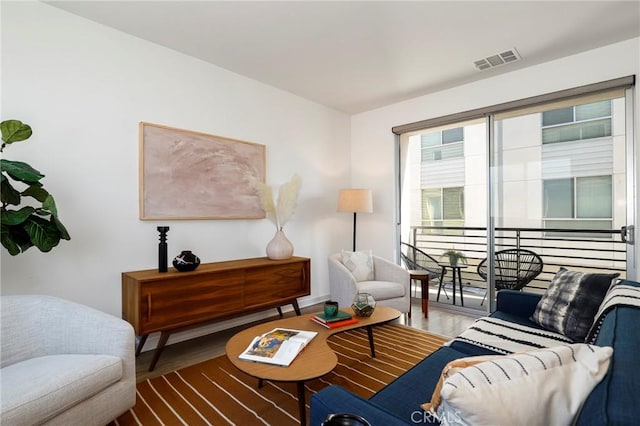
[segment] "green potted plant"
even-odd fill
[[[449,263],[453,266],[455,266],[460,262],[467,264],[467,258],[465,254],[461,252],[454,249],[449,249],[442,254],[441,257],[447,257],[449,261]]]
[[[11,255],[16,255],[25,251],[33,245],[43,252],[48,252],[59,243],[61,239],[70,240],[68,232],[59,219],[57,210],[53,196],[46,191],[40,181],[44,178],[43,174],[26,163],[18,161],[12,161],[0,158],[1,180],[1,243]],[[24,141],[32,135],[32,130],[30,126],[17,120],[7,120],[0,123],[2,142],[0,153],[8,146],[16,142]]]

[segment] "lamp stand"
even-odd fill
[[[353,250],[355,253],[356,249],[356,217],[357,213],[355,211],[353,214]]]

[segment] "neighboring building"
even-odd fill
[[[625,223],[626,201],[624,99],[613,99],[577,105],[496,120],[496,150],[494,175],[496,179],[496,226],[556,229],[614,229]],[[409,219],[410,226],[453,226],[486,227],[487,184],[487,159],[486,126],[482,120],[440,130],[408,136],[407,157],[404,182],[409,184],[409,205],[404,203],[403,219]]]

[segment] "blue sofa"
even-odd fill
[[[310,425],[319,426],[330,413],[350,413],[359,415],[368,420],[372,426],[414,425],[419,424],[440,424],[434,417],[420,408],[421,404],[429,401],[444,366],[452,360],[475,355],[496,354],[490,350],[455,340],[450,346],[443,346],[367,400],[360,397],[337,385],[330,386],[313,395],[310,400]],[[576,420],[576,425],[624,425],[639,424],[640,420],[640,328],[640,309],[626,306],[618,306],[606,315],[595,344],[599,346],[610,346],[614,348],[608,372],[602,381],[591,392]],[[539,327],[529,319],[542,295],[510,290],[501,290],[497,296],[497,310],[490,316],[533,327]],[[640,287],[640,283],[624,280],[621,284]]]

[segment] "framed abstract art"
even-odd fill
[[[192,219],[260,219],[266,216],[255,188],[256,182],[265,182],[266,145],[154,124],[141,122],[139,127],[140,147],[140,220]]]

